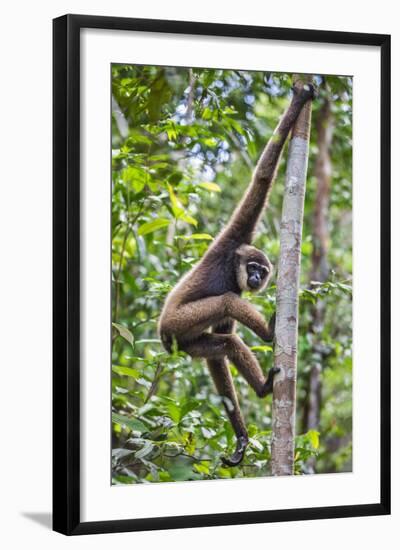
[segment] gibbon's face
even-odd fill
[[[263,265],[255,261],[249,261],[246,266],[247,276],[247,285],[250,290],[256,292],[262,289],[265,285],[267,281],[269,271],[266,265]]]
[[[237,252],[239,259],[239,263],[237,276],[238,284],[241,290],[245,291],[258,292],[267,286],[271,276],[273,268],[268,258],[262,252],[251,246],[247,245],[242,245]]]

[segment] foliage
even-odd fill
[[[156,323],[165,296],[180,277],[203,255],[209,244],[229,217],[250,179],[252,170],[288,101],[291,83],[288,75],[244,71],[120,65],[112,65],[113,112],[112,117],[112,333],[113,483],[118,484],[261,476],[269,474],[271,410],[270,398],[259,400],[231,366],[232,372],[249,429],[250,443],[243,465],[234,469],[222,466],[220,455],[234,450],[234,435],[204,364],[176,351],[170,356],[163,350],[156,331]],[[331,226],[330,264],[333,269],[331,279],[323,284],[309,284],[311,253],[311,216],[315,195],[314,163],[317,152],[314,131],[312,137],[302,250],[302,277],[300,297],[298,416],[301,420],[306,387],[302,382],[312,359],[310,355],[316,337],[325,354],[322,369],[323,401],[320,428],[297,437],[296,444],[296,473],[306,473],[309,456],[316,456],[317,472],[342,471],[351,468],[351,367],[351,78],[326,77],[334,107],[335,131],[332,153],[334,166],[332,198],[329,214]],[[275,263],[279,253],[279,226],[284,170],[283,160],[267,211],[260,226],[255,244],[267,253]],[[272,348],[264,345],[249,331],[239,326],[239,333],[253,349],[265,370],[272,364]],[[274,309],[275,290],[273,285],[260,296],[247,296],[267,318]],[[310,330],[312,308],[320,299],[326,302],[326,323],[317,335]]]

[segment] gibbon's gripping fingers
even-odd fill
[[[266,381],[265,376],[255,356],[242,340],[237,335],[204,333],[194,341],[181,344],[181,349],[193,357],[211,359],[227,357],[235,366],[240,373],[254,390],[259,397],[265,396],[265,389]]]
[[[275,375],[281,371],[280,367],[272,367],[268,372],[267,379],[265,383],[263,393],[260,397],[264,397],[269,394],[272,393],[273,389],[273,383]]]
[[[304,94],[307,99],[314,99],[318,97],[318,92],[314,85],[312,83],[308,82],[305,84],[302,83],[301,79],[299,79],[291,86],[291,90],[292,90],[294,94]]]
[[[248,302],[233,293],[227,293],[227,313],[229,317],[231,317],[247,327],[251,330],[263,340],[269,342],[273,340],[274,334],[274,328],[269,326],[262,315]]]
[[[235,432],[237,440],[237,444],[235,452],[230,458],[221,457],[221,459],[227,466],[236,466],[242,461],[248,442],[248,436],[244,420],[240,408],[229,367],[225,358],[219,359],[208,359],[207,364],[219,395],[224,399],[223,403],[228,417]]]

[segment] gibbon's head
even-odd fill
[[[266,255],[254,247],[249,245],[241,245],[236,252],[237,259],[236,270],[236,275],[238,284],[241,290],[244,291],[258,292],[266,287],[269,281],[273,271],[273,267]]]

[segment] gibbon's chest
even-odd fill
[[[236,275],[236,272],[233,260],[230,255],[220,254],[221,255],[216,255],[208,263],[207,268],[205,271],[207,278],[207,282],[208,290],[210,295],[221,295],[227,292],[231,292],[240,293]]]
[[[235,267],[230,257],[223,254],[213,254],[205,257],[189,275],[185,283],[185,295],[186,301],[192,301],[211,296],[219,296],[229,292],[240,294],[240,289],[237,282]]]

